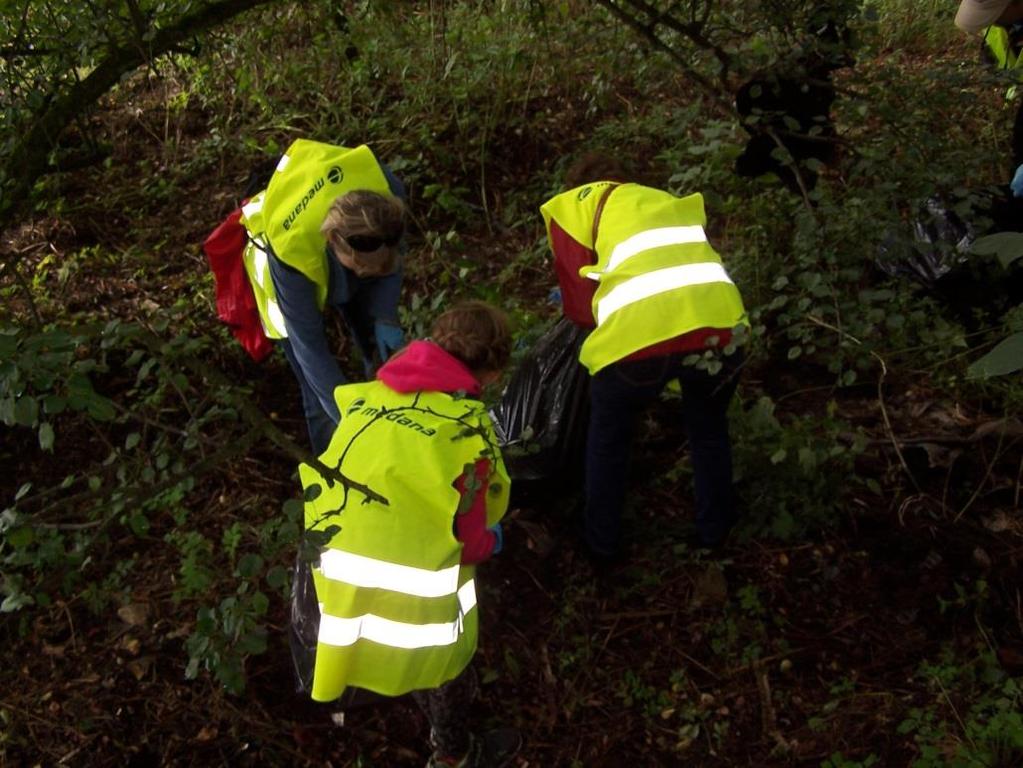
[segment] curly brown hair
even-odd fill
[[[430,334],[431,340],[462,362],[474,373],[501,371],[507,364],[511,356],[512,337],[508,318],[503,311],[485,302],[473,300],[461,303],[443,313],[434,321]]]

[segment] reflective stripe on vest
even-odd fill
[[[666,227],[640,232],[614,247],[607,265],[604,271],[609,272],[614,270],[623,262],[629,258],[650,249],[671,245],[677,245],[708,241],[702,225],[689,225],[687,226]],[[597,278],[592,272],[589,277]]]
[[[304,488],[319,486],[320,494],[305,503],[305,528],[325,532],[338,525],[312,574],[322,613],[311,695],[317,701],[335,700],[350,685],[394,696],[413,690],[438,686],[458,675],[470,661],[477,643],[478,621],[473,567],[460,565],[462,546],[454,537],[454,520],[460,497],[453,480],[484,455],[494,462],[486,502],[488,526],[497,522],[507,509],[510,482],[497,450],[497,440],[489,417],[481,402],[436,392],[398,394],[379,381],[340,386],[334,393],[342,419],[320,461],[387,498],[386,505],[323,478],[307,464],[299,467]]]
[[[327,262],[326,240],[319,230],[331,205],[339,196],[356,189],[391,194],[389,183],[373,153],[366,145],[349,148],[300,139],[292,144],[281,158],[266,190],[253,197],[243,208],[241,221],[256,247],[245,249],[246,268],[266,335],[270,338],[286,338],[287,332],[269,271],[268,253],[272,253],[284,263],[300,272],[314,284],[318,309],[324,308],[329,287],[329,266]]]
[[[349,618],[334,616],[326,612],[324,605],[320,606],[321,613],[318,642],[329,646],[342,647],[354,645],[358,640],[363,639],[394,648],[403,649],[412,649],[451,645],[457,642],[464,630],[464,618],[476,607],[476,596],[474,580],[470,580],[456,591],[461,612],[455,620],[445,623],[418,624],[396,621],[372,614]]]
[[[706,262],[670,267],[643,274],[617,286],[596,301],[596,318],[598,326],[604,322],[615,312],[634,303],[661,293],[683,287],[718,282],[733,283],[722,265],[714,262]]]
[[[593,373],[639,350],[701,328],[731,328],[747,322],[740,294],[705,236],[703,200],[698,193],[681,199],[666,192],[634,184],[621,184],[608,195],[596,232],[596,242],[592,242],[595,207],[588,202],[595,196],[575,188],[555,197],[541,208],[550,231],[550,221],[567,221],[582,244],[596,252],[596,264],[582,268],[579,275],[598,281],[592,308],[598,327],[585,339],[579,361]],[[588,228],[583,217],[590,216]]]
[[[275,339],[286,338],[288,334],[283,314],[279,308],[269,270],[268,256],[265,250],[266,246],[261,239],[251,237],[243,252],[243,262],[256,302],[263,331],[268,338]]]
[[[320,570],[325,577],[332,580],[341,581],[360,587],[384,589],[420,597],[440,597],[456,593],[460,566],[455,565],[437,572],[362,556],[340,550],[332,549],[321,554]]]

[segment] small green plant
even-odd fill
[[[929,705],[912,708],[897,729],[900,734],[911,735],[919,751],[911,768],[1013,768],[1023,761],[1023,679],[1006,675],[991,651],[984,647],[971,659],[962,660],[951,647],[946,647],[938,660],[922,662],[917,675],[932,694]]]
[[[821,763],[821,768],[871,768],[871,766],[880,765],[879,760],[876,755],[871,754],[861,760],[856,760],[847,758],[841,753],[834,753],[827,759]]]
[[[825,528],[833,526],[839,521],[840,499],[852,476],[855,459],[864,449],[867,441],[859,438],[849,441],[846,436],[856,432],[837,416],[837,407],[831,403],[825,419],[796,417],[783,424],[775,413],[776,407],[771,398],[761,397],[749,407],[734,404],[731,413],[731,432],[734,436],[735,471],[736,485],[747,509],[743,525],[748,532],[768,533],[784,541],[799,536],[812,527]],[[769,473],[763,471],[765,457],[772,469]]]

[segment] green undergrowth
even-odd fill
[[[1018,375],[987,376],[973,366],[1023,331],[1020,306],[985,305],[958,312],[939,291],[889,267],[927,254],[956,259],[949,244],[928,246],[912,234],[925,200],[937,196],[965,217],[974,216],[972,189],[1007,180],[1004,158],[1012,117],[993,79],[976,76],[949,41],[950,7],[877,1],[858,20],[857,64],[836,73],[840,160],[805,197],[784,191],[774,179],[740,179],[732,170],[747,136],[729,109],[731,80],[709,94],[682,66],[714,82],[718,71],[706,52],[674,60],[592,3],[272,3],[206,39],[196,55],[178,54],[119,87],[110,98],[111,114],[135,116],[144,136],[138,156],[38,184],[35,215],[78,244],[46,253],[26,251],[0,284],[0,419],[7,431],[1,457],[13,467],[0,515],[0,592],[11,636],[28,643],[37,613],[79,607],[95,619],[149,600],[161,601],[184,640],[179,666],[189,679],[208,677],[234,694],[244,691],[250,660],[265,652],[287,600],[290,567],[303,525],[292,469],[302,456],[286,449],[306,440],[291,403],[298,395],[280,359],[255,368],[213,320],[212,285],[198,248],[202,237],[237,202],[249,167],[281,152],[296,135],[337,143],[367,142],[409,187],[413,226],[401,318],[410,336],[423,337],[436,314],[461,297],[486,298],[510,311],[520,359],[558,314],[548,296],[554,284],[538,205],[557,191],[572,158],[594,147],[620,155],[642,181],[706,200],[708,235],[743,294],[751,323],[742,380],[731,413],[737,487],[744,513],[740,540],[785,548],[846,532],[860,505],[895,510],[913,492],[893,452],[884,408],[910,384],[994,418],[1014,416],[1023,401]],[[707,691],[706,671],[677,655],[603,666],[615,618],[583,575],[569,574],[552,631],[550,664],[568,717],[599,705],[635,713],[662,755],[725,751],[742,719]],[[1019,756],[1019,679],[999,670],[990,648],[949,646],[913,674],[914,705],[897,730],[916,751],[916,766],[1008,766]],[[734,674],[791,648],[779,637],[787,625],[764,585],[748,578],[736,584],[715,615],[694,607],[701,663]],[[641,600],[707,562],[683,545],[667,540],[616,598]],[[739,14],[714,28],[757,65],[785,57],[779,29],[734,34]],[[683,451],[674,448],[653,491],[688,498],[689,468]],[[1012,265],[1019,243],[1005,241],[970,254],[983,276]],[[828,768],[882,766],[884,755],[845,750],[821,762]],[[948,491],[956,509],[968,509],[987,476]],[[536,675],[508,650],[500,668],[518,684]],[[1012,434],[999,443],[990,467],[1013,456]],[[1012,348],[992,360],[1006,367]]]

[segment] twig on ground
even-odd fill
[[[887,434],[902,467],[919,494],[925,495],[909,467],[901,450],[898,439],[896,438],[884,399],[884,382],[887,375],[887,366],[883,358],[872,350],[867,349],[868,353],[877,360],[881,367],[881,373],[878,380],[877,387],[878,401]],[[848,339],[859,346],[863,346],[862,341],[829,323],[812,315],[807,315],[808,319],[815,324],[836,332],[842,337]]]

